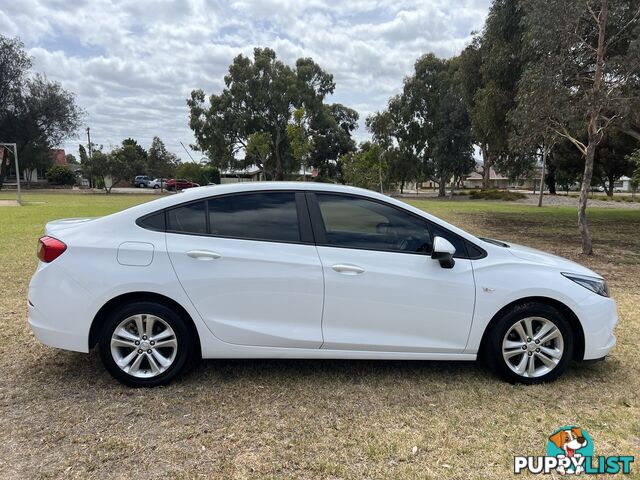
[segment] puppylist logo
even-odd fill
[[[623,456],[611,456],[607,457],[594,455],[594,444],[586,430],[575,426],[565,426],[555,430],[547,439],[546,456],[514,456],[514,473],[519,474],[525,471],[535,474],[549,474],[554,472],[562,475],[569,474],[629,474],[635,457],[629,455]]]

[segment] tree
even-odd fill
[[[522,45],[522,13],[519,0],[495,0],[492,4],[483,30],[461,54],[457,71],[457,78],[462,90],[462,94],[471,122],[471,130],[474,141],[481,149],[483,160],[483,189],[489,188],[489,176],[491,167],[497,162],[507,164],[514,156],[509,156],[509,138],[510,130],[508,114],[514,108],[518,82],[521,76],[524,60]]]
[[[631,176],[630,183],[632,190],[633,197],[635,197],[635,194],[638,189],[640,185],[640,149],[636,149],[628,158],[633,165],[633,172]]]
[[[309,155],[313,147],[313,142],[310,137],[308,124],[309,120],[305,113],[304,107],[300,107],[293,112],[293,121],[287,125],[286,130],[291,148],[291,153],[296,164],[306,169],[309,165]],[[267,145],[266,141],[263,145]]]
[[[22,165],[32,170],[35,164],[28,164],[30,158],[36,159],[37,165],[41,165],[44,152],[57,145],[64,139],[72,135],[79,127],[83,112],[76,106],[74,95],[63,89],[59,83],[49,81],[39,74],[27,79],[28,70],[31,66],[30,60],[26,54],[22,43],[16,39],[9,39],[0,35],[0,138],[16,144],[19,157],[28,161]],[[0,189],[7,172],[6,162],[0,166]],[[32,152],[28,158],[22,155],[27,151]]]
[[[46,175],[48,182],[54,185],[71,185],[75,184],[76,179],[73,171],[69,167],[59,165],[55,165],[47,170]]]
[[[193,162],[185,162],[178,165],[176,169],[176,175],[178,178],[185,179],[189,181],[197,183],[200,185],[206,185],[211,183],[220,184],[220,174],[218,170],[211,165]]]
[[[79,163],[78,161],[74,155],[70,153],[69,153],[65,155],[65,158],[68,165],[79,165]]]
[[[351,135],[357,129],[359,115],[356,111],[339,103],[324,105],[309,118],[308,132],[311,148],[309,152],[309,162],[311,167],[317,169],[319,175],[316,179],[335,179],[337,175],[337,162],[340,157],[356,150],[356,144]]]
[[[439,195],[444,197],[446,184],[453,177],[458,178],[468,173],[474,166],[469,119],[462,100],[462,92],[454,80],[458,62],[453,60],[443,60],[430,53],[416,60],[414,74],[405,79],[402,93],[392,98],[389,102],[387,111],[375,114],[368,118],[367,125],[377,142],[385,147],[390,179],[400,182],[401,192],[406,181],[426,177],[439,184]]]
[[[640,50],[638,46],[638,23],[640,8],[636,0],[610,2],[606,0],[555,0],[544,2],[536,0],[521,0],[525,13],[525,40],[536,61],[528,67],[519,84],[518,101],[528,103],[528,111],[537,111],[537,118],[546,118],[554,133],[569,140],[585,158],[578,212],[578,222],[582,240],[583,254],[591,254],[593,250],[586,214],[588,196],[593,174],[596,149],[608,129],[616,123],[624,123],[630,112],[640,101]]]
[[[179,158],[173,153],[168,151],[164,143],[159,137],[155,136],[149,149],[147,157],[147,163],[146,170],[148,174],[156,178],[168,178],[174,175],[177,167],[180,163]],[[160,188],[163,188],[162,183]]]
[[[83,177],[87,179],[91,188],[94,186],[93,177],[94,179],[93,165],[92,158],[89,157],[85,148],[81,143],[78,148],[79,152],[80,163]]]
[[[549,154],[549,173],[553,172],[553,179],[566,193],[574,185],[579,182],[582,173],[584,169],[584,161],[580,152],[567,140],[561,138]],[[548,176],[547,181],[551,190],[551,182]]]
[[[121,166],[116,157],[109,153],[102,152],[102,147],[92,148],[91,168],[92,174],[100,180],[98,187],[101,185],[109,195],[113,187],[122,177],[122,173]]]
[[[623,176],[632,174],[634,166],[630,158],[635,149],[639,147],[639,142],[630,136],[624,134],[617,130],[611,130],[605,135],[603,139],[597,147],[594,162],[594,171],[592,184],[596,183],[604,188],[607,196],[612,197],[614,193],[614,183]]]
[[[122,180],[126,180],[131,181],[137,175],[144,173],[147,167],[147,152],[133,138],[128,138],[123,140],[121,145],[113,150],[109,155],[110,159],[111,170],[108,175],[112,178],[114,184]]]
[[[366,142],[360,145],[359,151],[349,153],[340,158],[340,163],[343,183],[372,190],[375,190],[379,182],[379,159],[382,152],[380,146],[370,142]],[[386,172],[383,166],[383,176],[386,176]]]
[[[283,180],[285,172],[294,170],[297,166],[291,154],[287,128],[294,110],[302,106],[311,117],[322,109],[324,97],[333,92],[335,86],[332,75],[325,72],[310,58],[299,58],[294,69],[277,59],[274,51],[268,48],[255,48],[252,60],[240,54],[233,61],[225,78],[225,87],[221,94],[209,96],[208,105],[203,90],[193,90],[187,103],[190,109],[190,126],[194,132],[198,149],[205,151],[219,169],[224,169],[236,163],[236,154],[246,153],[250,138],[256,134],[268,135],[268,152],[266,156],[256,156],[252,157],[267,175],[278,180]]]

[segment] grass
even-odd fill
[[[640,364],[636,334],[640,328],[640,210],[590,209],[589,216],[596,254],[588,258],[580,256],[575,209],[477,201],[410,201],[415,205],[474,233],[531,245],[574,259],[606,275],[619,306],[618,344],[607,361],[572,369],[552,385],[526,387],[504,384],[475,363],[413,362],[238,360],[206,361],[167,388],[136,391],[119,385],[105,372],[95,351],[88,356],[44,347],[31,336],[26,321],[27,284],[36,264],[35,244],[45,222],[53,218],[103,215],[152,198],[144,195],[25,194],[26,207],[0,207],[0,316],[3,325],[0,341],[0,470],[5,478],[94,478],[143,476],[150,478],[401,478],[504,479],[511,476],[514,455],[543,455],[546,438],[559,425],[577,424],[587,429],[593,438],[597,455],[639,454],[640,439]],[[639,467],[634,463],[631,478],[638,478]]]

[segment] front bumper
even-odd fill
[[[617,322],[617,313],[615,301],[610,298],[601,297],[594,294],[588,297],[588,301],[582,302],[580,306],[582,311],[580,318],[583,328],[585,339],[585,343],[584,360],[593,360],[605,357],[611,350],[615,346],[616,340],[614,333],[614,329]]]

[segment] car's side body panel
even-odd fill
[[[298,358],[429,359],[474,360],[484,331],[491,320],[504,306],[519,299],[534,296],[551,298],[563,303],[576,314],[585,332],[585,359],[603,357],[616,342],[612,332],[616,319],[614,300],[594,294],[560,275],[561,263],[545,265],[538,260],[515,257],[507,249],[480,242],[489,255],[479,260],[456,260],[457,269],[441,269],[428,256],[395,254],[414,258],[404,266],[393,266],[391,258],[379,262],[358,251],[358,263],[366,263],[366,271],[377,274],[367,288],[350,281],[355,278],[337,276],[325,283],[331,304],[325,305],[328,331],[321,349],[322,331],[317,327],[323,306],[322,271],[315,246],[273,244],[262,247],[260,242],[228,239],[216,245],[231,262],[219,264],[228,282],[219,284],[209,301],[202,287],[203,305],[189,297],[178,280],[167,250],[167,233],[143,229],[134,222],[142,216],[177,204],[220,194],[277,189],[312,191],[334,191],[367,196],[405,209],[476,243],[481,241],[462,230],[400,201],[358,189],[317,184],[284,184],[223,185],[191,189],[181,194],[162,198],[97,220],[54,223],[46,233],[66,242],[68,250],[50,264],[39,264],[29,288],[29,320],[37,337],[46,344],[75,351],[88,352],[90,326],[100,308],[113,298],[132,292],[151,292],[171,298],[185,309],[196,325],[204,358]],[[280,308],[289,317],[271,332],[272,324],[247,313],[252,307],[263,308],[272,320]],[[441,274],[435,288],[439,303],[420,303],[413,297],[426,290],[429,281],[435,278],[436,272]],[[317,247],[322,253],[326,276],[335,262],[348,260],[337,256],[339,248]],[[239,314],[233,321],[201,311],[203,306],[208,313],[217,304],[223,304],[226,318],[234,313],[233,305],[238,305]],[[118,262],[118,248],[127,242],[150,245],[142,248],[144,259],[130,247],[123,252],[124,261]],[[383,276],[403,285],[409,296],[384,287]],[[283,288],[299,275],[304,281],[291,287],[291,296],[283,295]],[[386,318],[401,323],[399,332],[393,332],[384,322]],[[258,265],[259,275],[242,269],[242,262]],[[350,316],[357,321],[352,332],[341,323]],[[171,239],[170,250],[177,252],[187,246]],[[597,275],[582,267],[565,262],[567,268]],[[359,335],[368,325],[373,327],[369,339]],[[364,300],[359,307],[345,300],[349,297]],[[279,257],[283,265],[274,270],[269,268]],[[464,319],[473,309],[473,295],[478,298],[466,325]],[[243,287],[241,277],[248,277],[248,287]],[[238,345],[249,341],[257,331],[252,345]],[[294,324],[296,318],[302,318],[302,328]],[[363,299],[366,291],[372,292],[369,299]],[[382,307],[381,297],[389,294]]]

